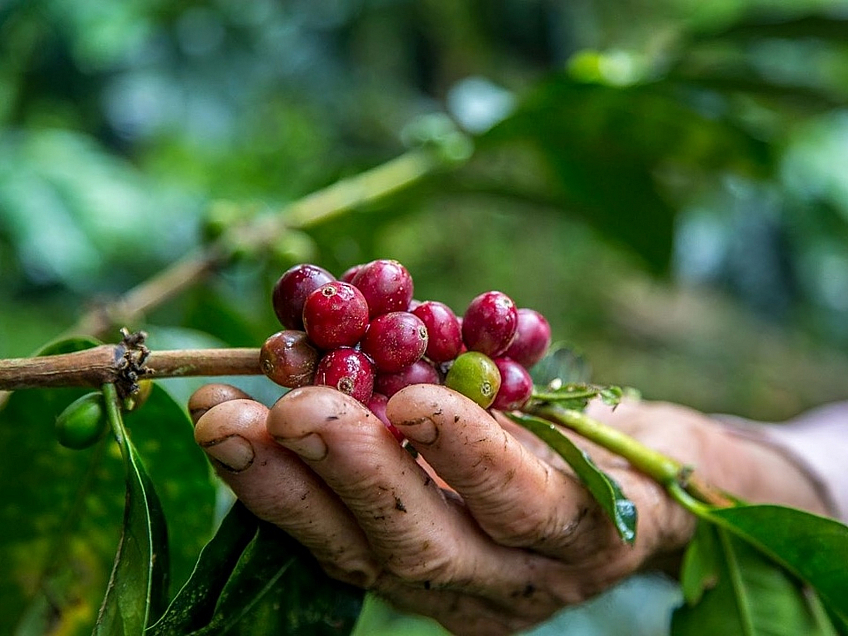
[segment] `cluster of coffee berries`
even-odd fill
[[[362,402],[385,421],[385,401],[405,386],[422,383],[443,384],[468,396],[483,407],[505,410],[522,408],[532,393],[532,382],[528,370],[546,354],[552,336],[547,320],[533,309],[519,309],[507,295],[498,291],[488,291],[474,298],[460,318],[446,304],[433,300],[420,302],[413,299],[413,280],[406,267],[394,260],[376,260],[350,268],[338,279],[325,269],[311,264],[299,264],[286,271],[276,282],[272,296],[273,308],[284,329],[270,336],[261,347],[261,363],[265,375],[288,389],[310,385],[330,385]]]

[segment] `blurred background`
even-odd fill
[[[257,346],[278,327],[270,306],[270,288],[281,273],[295,262],[313,261],[336,273],[371,258],[397,258],[412,271],[418,298],[443,300],[460,312],[480,292],[496,288],[549,317],[556,338],[584,356],[596,381],[634,386],[646,396],[766,420],[781,420],[822,402],[848,396],[848,3],[829,0],[454,0],[196,1],[0,0],[0,357],[27,356],[72,326],[85,311],[112,301],[223,231],[276,212],[304,195],[388,161],[453,127],[465,133],[473,146],[459,146],[456,165],[356,211],[280,237],[269,250],[248,251],[181,295],[128,320],[128,327],[146,329],[158,346]]]

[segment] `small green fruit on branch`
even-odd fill
[[[0,360],[0,390],[15,390],[31,388],[64,387],[85,387],[98,388],[107,383],[114,383],[123,397],[136,392],[138,380],[190,376],[257,375],[262,374],[259,348],[242,348],[150,351],[143,344],[143,334],[129,334],[125,332],[125,339],[120,344],[106,344],[71,353],[37,357]]]

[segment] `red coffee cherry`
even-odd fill
[[[325,283],[335,280],[334,276],[324,268],[310,264],[299,264],[287,270],[275,283],[272,294],[272,303],[274,311],[282,325],[288,329],[303,330],[302,316],[305,299],[310,293]]]
[[[478,351],[492,358],[502,355],[511,344],[516,332],[518,317],[517,308],[510,297],[500,291],[490,291],[479,295],[472,300],[463,316],[462,327],[462,335],[464,343],[470,351]]]
[[[373,392],[375,373],[374,365],[364,353],[351,348],[340,348],[327,352],[319,363],[314,377],[313,384],[331,386],[365,404],[371,397]]]
[[[501,410],[514,410],[522,408],[530,398],[533,390],[533,383],[531,377],[525,367],[510,358],[503,357],[493,360],[501,375],[501,384],[491,408]]]
[[[397,372],[392,373],[378,372],[375,381],[375,390],[390,397],[403,388],[413,384],[440,384],[441,380],[438,372],[432,364],[423,359],[415,362],[411,365]]]
[[[260,350],[260,364],[264,374],[277,384],[289,388],[295,388],[308,385],[312,383],[320,355],[319,351],[313,346],[305,332],[297,330],[284,330],[271,335],[263,344]]]
[[[540,312],[527,308],[519,308],[518,313],[517,328],[514,340],[503,355],[514,360],[529,370],[544,357],[547,352],[551,342],[551,328],[546,318]]]
[[[387,396],[377,392],[374,392],[369,400],[367,404],[368,408],[378,417],[399,443],[405,442],[405,437],[391,422],[387,417],[386,412],[386,405],[388,400]]]
[[[310,339],[319,349],[328,350],[346,346],[354,346],[364,334],[368,324],[368,308],[366,300],[360,291],[351,284],[340,281],[334,281],[325,284],[313,291],[306,299],[303,309],[304,328]]]
[[[434,362],[444,362],[455,359],[459,355],[462,345],[462,335],[460,322],[452,310],[445,304],[438,301],[426,301],[417,305],[411,312],[421,319],[427,329],[428,335],[428,343],[425,355]]]
[[[369,323],[366,331],[360,342],[361,350],[373,360],[378,370],[382,372],[397,372],[419,360],[425,352],[428,341],[428,334],[424,323],[414,314],[403,311],[395,311],[378,316]]]
[[[413,284],[412,277],[404,266],[395,260],[382,259],[363,264],[350,281],[362,292],[368,303],[371,318],[393,311],[407,311],[413,296]]]

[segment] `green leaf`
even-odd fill
[[[848,567],[848,526],[831,519],[818,516],[792,508],[770,505],[754,505],[715,510],[708,513],[708,518],[755,547],[774,561],[780,564],[814,589],[840,630],[848,633]]]
[[[743,636],[811,636],[827,633],[820,630],[807,599],[799,584],[784,570],[751,546],[724,529],[702,521],[699,535],[696,539],[698,556],[689,559],[683,569],[694,567],[698,572],[684,572],[682,576],[687,603],[674,612],[672,623],[672,636],[693,636],[705,634],[731,634]],[[692,595],[692,583],[700,578],[703,596],[699,599]]]
[[[564,384],[571,384],[588,382],[590,375],[589,365],[585,357],[577,353],[572,349],[562,344],[557,344],[551,348],[548,354],[531,369],[531,377],[536,385],[546,386],[557,380]]]
[[[621,387],[615,386],[605,386],[599,392],[599,397],[605,405],[613,407],[617,406],[623,398],[625,393]]]
[[[754,16],[736,22],[719,32],[714,31],[695,34],[696,37],[707,40],[714,40],[718,38],[746,40],[772,38],[801,40],[811,38],[841,42],[848,41],[848,19],[832,16],[811,14],[800,16],[794,15],[763,17]]]
[[[704,115],[682,98],[679,86],[659,80],[627,86],[609,86],[580,82],[565,72],[552,76],[529,92],[512,116],[490,130],[477,142],[481,152],[491,147],[530,150],[535,160],[534,173],[542,185],[533,186],[556,200],[556,204],[568,214],[582,218],[609,239],[632,250],[655,272],[667,272],[672,249],[676,212],[657,176],[670,164],[702,174],[709,169],[717,174],[731,170],[764,175],[774,165],[767,145],[726,118]],[[519,178],[508,172],[507,177],[515,181]]]
[[[205,635],[244,634],[286,634],[292,636],[316,636],[345,634],[351,631],[361,610],[364,594],[362,590],[330,579],[306,550],[278,528],[269,523],[260,522],[256,536],[247,548],[220,596],[215,615],[207,627],[196,633]]]
[[[167,599],[168,558],[166,525],[161,505],[134,446],[128,436],[122,420],[116,391],[113,385],[105,385],[104,392],[107,412],[120,448],[126,471],[126,503],[123,527],[114,566],[94,631],[95,635],[111,636],[118,635],[132,636],[142,634],[149,621],[155,619],[164,609]]]
[[[699,521],[695,535],[687,547],[681,568],[680,581],[684,599],[689,605],[693,605],[700,601],[705,590],[714,587],[719,577],[717,552],[719,548],[714,527],[706,521]]]
[[[175,633],[201,635],[248,634],[259,636],[279,634],[313,636],[346,634],[352,630],[361,610],[364,594],[362,590],[330,579],[306,550],[277,527],[257,519],[237,502],[225,518],[215,537],[204,550],[193,575],[174,600],[163,618],[148,630],[148,636],[164,636]]]
[[[0,500],[0,561],[3,571],[0,581],[0,633],[20,635],[58,633],[67,635],[90,634],[108,579],[119,535],[119,522],[124,508],[123,465],[109,451],[112,442],[109,436],[88,449],[76,451],[61,447],[54,436],[54,419],[67,405],[91,389],[31,389],[14,392],[0,413],[0,447],[7,449],[0,467],[0,482],[7,485]],[[53,342],[41,351],[42,355],[65,353],[96,346],[99,342],[84,337]]]
[[[236,502],[222,521],[215,535],[205,546],[189,579],[172,601],[166,612],[159,621],[149,628],[146,633],[152,636],[167,636],[171,634],[186,634],[201,628],[211,620],[220,594],[244,550],[256,534],[258,520],[240,502]]]
[[[622,540],[630,544],[634,543],[636,536],[637,511],[633,502],[625,497],[617,483],[608,475],[598,468],[588,455],[579,448],[552,423],[540,418],[522,414],[507,413],[508,416],[543,440],[569,464],[614,524]]]
[[[164,382],[155,382],[147,399],[139,408],[124,415],[124,420],[137,453],[141,458],[153,484],[168,523],[169,556],[172,585],[179,587],[189,576],[201,550],[213,533],[217,484],[204,453],[194,441],[193,427],[185,407],[180,405],[163,386]]]

